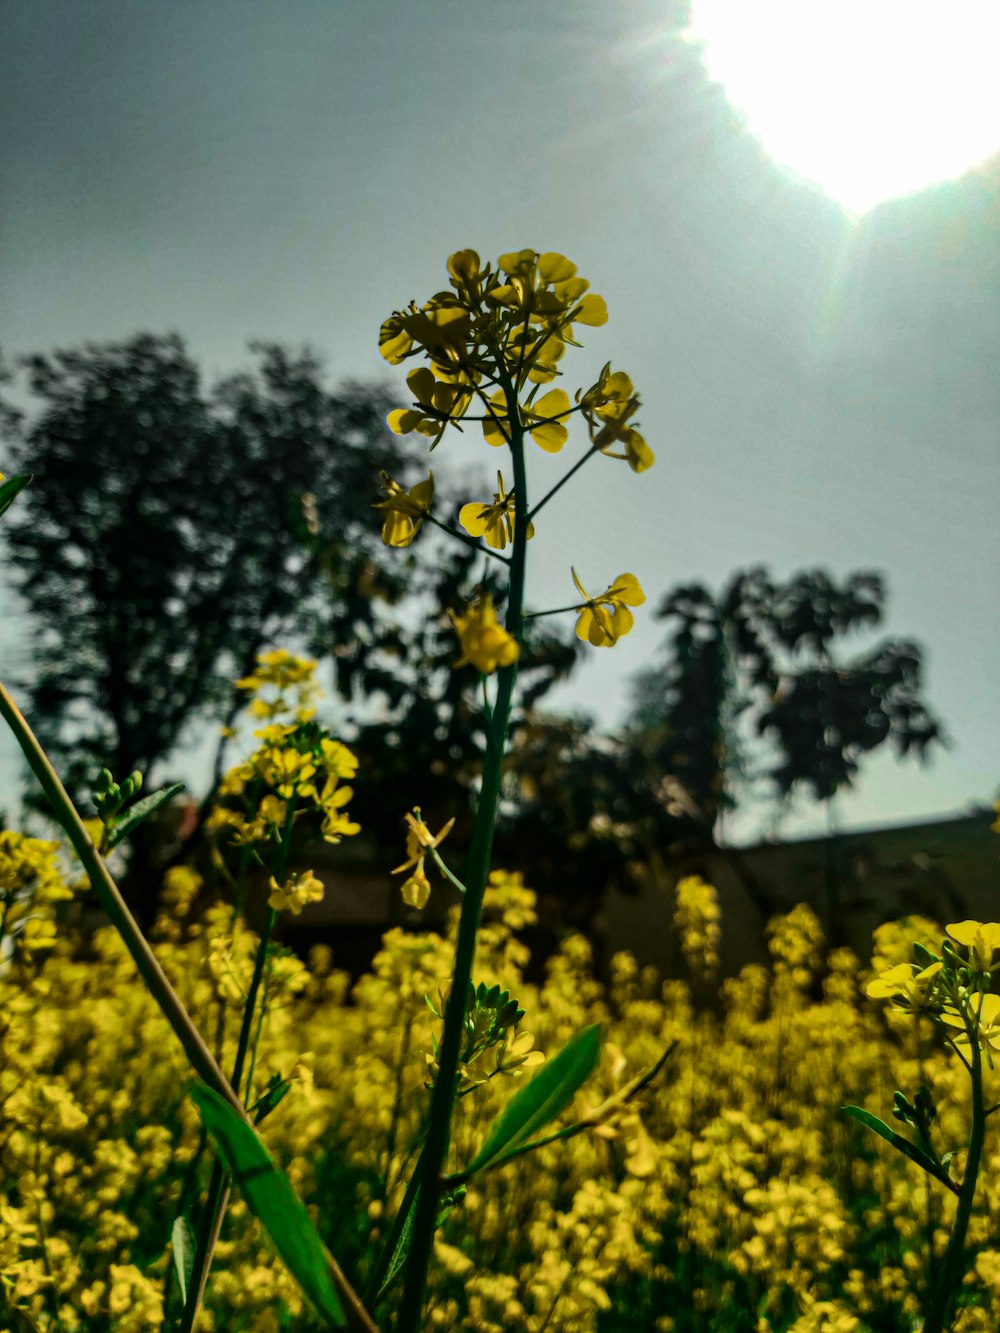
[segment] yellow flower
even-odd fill
[[[382,540],[387,546],[400,548],[408,546],[419,531],[433,500],[434,486],[432,474],[429,470],[427,481],[419,482],[408,492],[386,472],[381,473],[383,487],[388,499],[377,503],[372,507],[386,511],[382,529]]]
[[[545,1056],[542,1051],[533,1049],[535,1040],[534,1034],[518,1029],[507,1029],[503,1041],[497,1046],[496,1061],[496,1069],[501,1075],[516,1076],[525,1069],[532,1068],[544,1063]]]
[[[408,812],[405,817],[407,828],[407,860],[390,873],[397,874],[413,868],[413,872],[401,887],[402,896],[407,905],[421,910],[425,906],[430,894],[430,883],[425,872],[424,863],[427,852],[438,847],[454,826],[455,818],[449,819],[437,835],[431,835],[428,827],[420,817],[419,807],[412,813]]]
[[[577,577],[576,572],[572,569],[573,580],[578,590],[585,600],[585,605],[578,608],[580,615],[576,628],[578,638],[589,642],[594,646],[612,646],[633,628],[634,621],[629,607],[644,604],[645,596],[635,576],[629,573],[620,574],[611,586],[596,598],[591,598]]]
[[[412,370],[406,378],[416,407],[394,410],[388,414],[387,423],[394,434],[403,435],[416,432],[430,438],[436,443],[448,422],[459,420],[465,413],[472,400],[473,386],[479,376],[462,370],[446,371],[438,364],[433,369],[422,367]]]
[[[897,1006],[907,1012],[917,1013],[926,1010],[936,1004],[935,991],[937,975],[942,971],[942,962],[936,962],[921,970],[915,964],[901,963],[887,970],[867,985],[867,994],[872,998],[891,998]]]
[[[344,836],[352,836],[360,831],[360,824],[351,820],[344,808],[353,796],[353,789],[349,786],[337,786],[337,779],[329,776],[318,799],[317,803],[324,816],[321,832],[324,840],[333,844],[339,843]]]
[[[969,964],[973,971],[986,972],[991,969],[994,952],[1000,948],[1000,923],[981,923],[969,920],[946,926],[946,933],[955,941],[969,950]]]
[[[624,371],[612,372],[608,362],[603,369],[597,383],[582,397],[581,406],[590,426],[592,443],[608,456],[627,461],[633,472],[640,473],[652,466],[655,456],[643,437],[630,421],[641,404],[630,378]],[[623,444],[625,453],[610,452],[614,443]]]
[[[488,546],[502,551],[513,538],[514,516],[514,494],[505,492],[502,474],[497,472],[498,490],[494,495],[492,504],[480,503],[470,503],[463,506],[459,515],[459,523],[472,537],[484,537]],[[534,536],[534,525],[529,522],[527,526],[527,540]]]
[[[508,667],[516,661],[519,654],[519,644],[498,622],[491,595],[485,594],[470,604],[462,615],[449,611],[449,616],[459,638],[462,654],[454,666],[474,665],[485,674],[491,674],[499,667]]]
[[[1000,1052],[1000,995],[990,993],[980,996],[973,996],[968,999],[976,1020],[977,1036],[979,1048],[987,1051],[988,1057],[991,1050]],[[951,1038],[955,1046],[959,1048],[967,1058],[971,1050],[971,1044],[965,1028],[965,1020],[958,1014],[947,1012],[941,1014],[941,1021],[951,1027],[964,1029],[960,1034]],[[990,1062],[992,1068],[992,1056]]]
[[[270,907],[276,911],[289,910],[295,915],[299,915],[306,904],[320,901],[324,893],[324,885],[310,870],[292,875],[280,886],[274,877],[270,878],[269,885],[271,890],[268,901]]]
[[[568,436],[568,431],[562,420],[572,411],[569,398],[563,389],[552,389],[529,407],[523,407],[522,413],[534,441],[544,450],[551,453],[558,452],[564,445]]]

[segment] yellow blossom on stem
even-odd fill
[[[568,431],[562,420],[572,411],[569,398],[563,389],[552,389],[529,407],[522,408],[524,418],[533,439],[545,452],[554,453],[562,449],[568,437]]]
[[[988,993],[984,995],[967,996],[967,1000],[976,1029],[978,1046],[989,1055],[991,1051],[1000,1051],[1000,995]],[[960,1014],[945,1012],[940,1015],[941,1021],[950,1027],[963,1029],[959,1035],[950,1035],[955,1046],[968,1058],[971,1046],[965,1020]]]
[[[916,964],[902,963],[887,970],[867,985],[867,994],[872,998],[891,998],[897,1006],[907,1012],[918,1013],[936,1006],[939,1002],[935,994],[937,978],[943,967],[942,962],[936,962],[923,969],[919,969]]]
[[[969,920],[946,926],[946,932],[953,940],[967,948],[969,952],[969,965],[973,971],[986,972],[991,969],[995,952],[1000,948],[1000,923],[982,923]]]
[[[653,465],[655,457],[645,440],[630,420],[638,410],[640,404],[630,377],[623,371],[613,372],[608,362],[604,367],[597,383],[581,398],[580,403],[589,426],[593,445],[607,456],[627,461],[633,472],[640,473]],[[624,453],[610,452],[616,443],[624,446]]]
[[[576,627],[577,637],[596,646],[612,646],[633,628],[634,619],[628,607],[642,605],[645,601],[645,596],[636,577],[630,573],[620,574],[607,591],[592,599],[577,577],[576,572],[572,569],[573,580],[578,590],[585,600],[585,605],[576,609],[581,612]]]
[[[306,904],[320,901],[324,894],[324,885],[310,870],[297,874],[292,874],[281,886],[273,876],[269,880],[270,893],[268,901],[270,907],[276,911],[289,910],[295,915],[299,915]]]
[[[491,595],[485,594],[469,605],[464,613],[459,614],[449,611],[449,616],[459,638],[462,654],[454,666],[474,665],[485,674],[491,674],[499,667],[508,667],[516,661],[519,654],[519,646],[515,639],[499,624]]]
[[[402,896],[407,905],[420,910],[425,906],[430,894],[430,885],[424,866],[426,855],[432,849],[436,849],[454,827],[455,819],[449,819],[436,836],[431,834],[429,828],[420,817],[419,808],[412,813],[408,812],[405,817],[407,828],[407,860],[390,873],[397,874],[413,868],[413,872],[401,886]]]
[[[381,473],[382,483],[388,498],[375,504],[373,508],[385,511],[382,530],[382,540],[387,546],[399,548],[408,547],[418,532],[433,500],[434,489],[433,474],[429,471],[427,479],[418,483],[408,492],[386,472]]]
[[[472,537],[482,537],[492,549],[503,550],[513,538],[515,506],[513,492],[506,493],[502,473],[497,473],[498,490],[494,494],[492,504],[472,502],[463,506],[459,515],[459,523]],[[530,540],[534,535],[534,526],[529,520],[525,539]]]

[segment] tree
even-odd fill
[[[230,682],[250,671],[256,653],[269,644],[314,634],[327,615],[318,558],[305,540],[308,527],[334,534],[322,547],[326,578],[339,589],[332,622],[336,636],[348,641],[372,620],[374,598],[399,594],[399,582],[378,563],[378,527],[367,521],[375,471],[392,457],[380,392],[354,385],[329,393],[315,355],[255,344],[256,366],[203,392],[197,367],[179,337],[144,334],[123,342],[27,358],[28,386],[40,406],[31,420],[20,420],[9,452],[16,467],[35,475],[4,535],[33,626],[35,679],[26,683],[29,707],[44,743],[60,762],[78,796],[103,765],[119,775],[160,764],[207,715],[230,720],[241,703]]]
[[[750,775],[745,736],[764,739],[768,753],[757,772],[783,800],[800,788],[817,800],[828,800],[854,781],[863,757],[890,741],[900,756],[914,754],[923,759],[933,742],[943,743],[943,732],[921,696],[922,652],[911,640],[888,640],[848,662],[840,660],[840,639],[853,632],[880,624],[886,599],[883,580],[876,572],[854,572],[840,587],[821,569],[800,573],[784,584],[774,583],[760,567],[736,574],[717,598],[702,584],[685,585],[668,595],[657,614],[672,623],[662,664],[642,674],[636,683],[631,720],[632,739],[656,770],[675,779],[700,814],[705,829],[716,832],[724,811],[735,806],[739,782]]]

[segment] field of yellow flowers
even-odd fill
[[[595,979],[589,944],[580,936],[565,938],[540,988],[521,982],[527,954],[517,934],[533,920],[534,897],[516,874],[493,872],[474,970],[476,983],[501,984],[519,1001],[536,1050],[551,1052],[586,1024],[601,1023],[606,1038],[599,1073],[579,1092],[573,1113],[585,1117],[676,1042],[660,1075],[614,1119],[474,1179],[438,1233],[426,1325],[441,1330],[585,1333],[589,1330],[909,1333],[947,1235],[954,1197],[839,1111],[848,1102],[887,1115],[896,1089],[925,1085],[935,1105],[941,1140],[961,1149],[968,1122],[969,1078],[929,1021],[877,1005],[864,996],[869,966],[842,948],[826,954],[818,921],[804,906],[770,923],[770,968],[754,966],[722,984],[717,1007],[695,1009],[689,989],[616,955],[608,985]],[[172,1225],[204,1188],[210,1163],[184,1060],[112,929],[86,937],[56,921],[79,890],[57,843],[0,833],[0,916],[7,939],[0,976],[0,1329],[129,1333],[158,1328],[179,1300],[171,1257]],[[272,956],[269,1007],[252,1082],[258,1097],[277,1073],[293,1084],[262,1130],[351,1279],[363,1290],[383,1219],[397,1211],[415,1147],[453,949],[447,937],[392,929],[371,972],[352,985],[323,948],[304,962],[280,950]],[[196,872],[179,867],[168,874],[154,940],[158,957],[225,1065],[231,1063],[257,941],[226,904],[205,904]],[[296,1287],[236,1198],[229,1211],[199,1327],[235,1333],[316,1328]],[[1000,1320],[998,1143],[990,1130],[955,1333],[988,1333]],[[465,1161],[517,1080],[473,1067],[463,1085],[451,1150]],[[710,968],[719,926],[710,888],[690,881],[678,896],[678,919],[693,969]],[[880,928],[871,965],[877,971],[909,959],[912,939],[940,940],[937,926],[912,919]]]

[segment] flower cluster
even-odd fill
[[[574,331],[580,326],[600,326],[607,321],[606,305],[563,254],[524,249],[501,255],[494,268],[468,248],[452,255],[447,264],[451,290],[438,292],[428,302],[395,312],[382,325],[379,341],[382,356],[394,366],[419,355],[427,360],[406,375],[413,405],[390,412],[387,423],[397,435],[419,434],[436,447],[448,426],[477,421],[489,446],[512,448],[515,477],[523,477],[522,440],[528,435],[545,453],[558,454],[567,443],[569,419],[577,413],[586,424],[591,446],[580,463],[596,453],[623,460],[637,474],[650,468],[655,458],[635,422],[640,403],[630,376],[606,363],[596,382],[570,399],[565,389],[547,386],[562,374],[560,366],[567,345],[579,346]],[[525,541],[535,532],[522,481],[509,491],[500,472],[492,502],[470,502],[460,508],[458,521],[468,538],[484,540],[486,550],[498,555],[514,542],[516,578],[524,580],[523,558],[515,541],[516,526],[523,523]],[[474,664],[485,675],[512,664],[518,652],[519,623],[499,628],[489,599],[484,596],[461,612],[449,611],[463,649],[457,665]],[[602,594],[592,599],[573,574],[582,598],[576,634],[594,646],[612,646],[633,627],[631,608],[646,601],[635,575],[623,574]],[[374,506],[384,513],[382,539],[388,546],[407,547],[427,518],[455,536],[463,535],[430,514],[434,491],[431,477],[408,490],[383,473],[384,499]]]
[[[897,1008],[907,1013],[924,1013],[946,1026],[951,1044],[967,1059],[974,1039],[992,1065],[992,1051],[1000,1051],[1000,995],[989,992],[990,976],[1000,965],[994,959],[1000,950],[1000,924],[966,920],[946,926],[947,939],[941,944],[941,957],[919,942],[913,948],[917,961],[898,963],[882,972],[867,988],[870,997],[891,999]],[[961,956],[955,949],[956,944],[963,950]]]
[[[381,355],[394,366],[423,352],[430,364],[411,371],[406,379],[415,405],[390,413],[389,426],[397,434],[421,433],[436,446],[448,424],[461,422],[474,402],[484,409],[479,419],[487,443],[500,446],[511,442],[513,402],[503,387],[487,392],[501,374],[518,394],[530,383],[532,391],[519,407],[520,423],[545,452],[559,452],[567,440],[566,418],[579,409],[587,421],[595,449],[626,460],[635,472],[651,467],[654,457],[633,423],[639,404],[630,377],[606,365],[594,386],[578,394],[575,408],[563,389],[552,389],[536,400],[537,388],[556,379],[567,344],[577,346],[573,325],[599,326],[607,322],[607,306],[565,256],[525,249],[499,256],[495,270],[470,249],[452,254],[447,265],[452,291],[441,291],[419,308],[415,302],[383,322],[379,339]],[[625,447],[622,454],[609,453],[616,442]]]
[[[251,717],[269,722],[282,715],[292,715],[297,722],[310,721],[315,715],[315,702],[320,692],[314,678],[318,664],[315,659],[298,656],[284,649],[277,649],[258,654],[254,671],[250,675],[235,681],[236,688],[250,693],[247,709]]]
[[[255,673],[235,683],[252,694],[248,707],[252,716],[268,716],[273,720],[253,734],[260,743],[248,759],[231,768],[220,783],[219,801],[206,822],[209,830],[226,830],[234,845],[256,847],[280,842],[292,821],[313,810],[321,816],[321,837],[334,844],[361,831],[359,825],[350,819],[346,809],[354,790],[347,784],[357,773],[358,759],[343,743],[329,736],[313,719],[319,691],[313,678],[318,663],[280,650],[258,656]],[[280,722],[273,719],[290,713],[294,721]]]
[[[720,915],[716,891],[698,876],[687,876],[678,881],[675,891],[674,924],[680,938],[681,949],[689,965],[695,973],[712,974],[718,967],[721,936]]]
[[[482,1033],[506,990],[529,1015],[535,1046],[513,1033],[500,1061],[558,1048],[569,1033],[595,1021],[606,1029],[605,1058],[566,1119],[610,1110],[606,1125],[474,1178],[438,1233],[427,1326],[445,1333],[595,1333],[609,1322],[665,1333],[840,1330],[855,1333],[913,1328],[928,1275],[928,1216],[940,1251],[940,1186],[839,1114],[840,1104],[866,1101],[879,1111],[885,1074],[929,1089],[942,1142],[960,1144],[967,1130],[968,1084],[954,1055],[928,1042],[912,1021],[890,1033],[877,1006],[862,998],[868,977],[847,949],[823,955],[821,930],[806,907],[772,923],[773,968],[751,967],[725,983],[720,1005],[699,1012],[688,988],[618,954],[607,986],[595,977],[589,943],[577,935],[563,940],[538,985],[524,980],[528,954],[518,934],[534,917],[533,896],[517,876],[496,871],[491,880],[474,971],[484,1010],[471,1029]],[[198,1156],[199,1118],[185,1097],[186,1065],[115,935],[106,929],[85,940],[67,928],[50,965],[17,954],[0,974],[0,1303],[18,1311],[1,1324],[55,1333],[139,1333],[177,1317],[177,1287],[163,1220],[207,1184],[209,1161]],[[426,1104],[427,1057],[441,1026],[425,1001],[447,987],[453,964],[454,920],[448,933],[389,931],[370,971],[353,983],[317,948],[308,965],[279,953],[268,972],[269,999],[251,1095],[258,1098],[277,1076],[292,1086],[261,1131],[309,1206],[317,1208],[332,1250],[361,1285],[403,1195]],[[171,872],[169,908],[154,925],[157,953],[202,1029],[218,1034],[223,1065],[232,1064],[257,938],[221,904],[184,918],[200,879]],[[211,1333],[276,1333],[312,1327],[300,1294],[237,1198],[232,1206],[200,1324]],[[991,1333],[1000,1319],[1000,1248],[995,1243],[1000,1184],[990,1169],[974,1206],[956,1333]],[[499,1043],[468,1067],[477,1084],[459,1103],[450,1170],[467,1162],[518,1083],[492,1074]],[[34,858],[54,888],[57,862],[9,833],[0,840],[25,892]],[[676,1038],[680,1043],[658,1080],[614,1116],[615,1097]],[[948,936],[966,966],[980,933],[959,923]],[[986,1160],[996,1163],[1000,1140],[990,1117]],[[887,930],[880,928],[878,953],[892,967]]]
[[[5,954],[5,944],[24,955],[33,955],[39,951],[52,948],[56,941],[56,929],[53,917],[53,905],[72,898],[73,892],[64,882],[57,858],[59,844],[53,841],[31,838],[12,831],[2,831],[0,835],[0,962]]]

